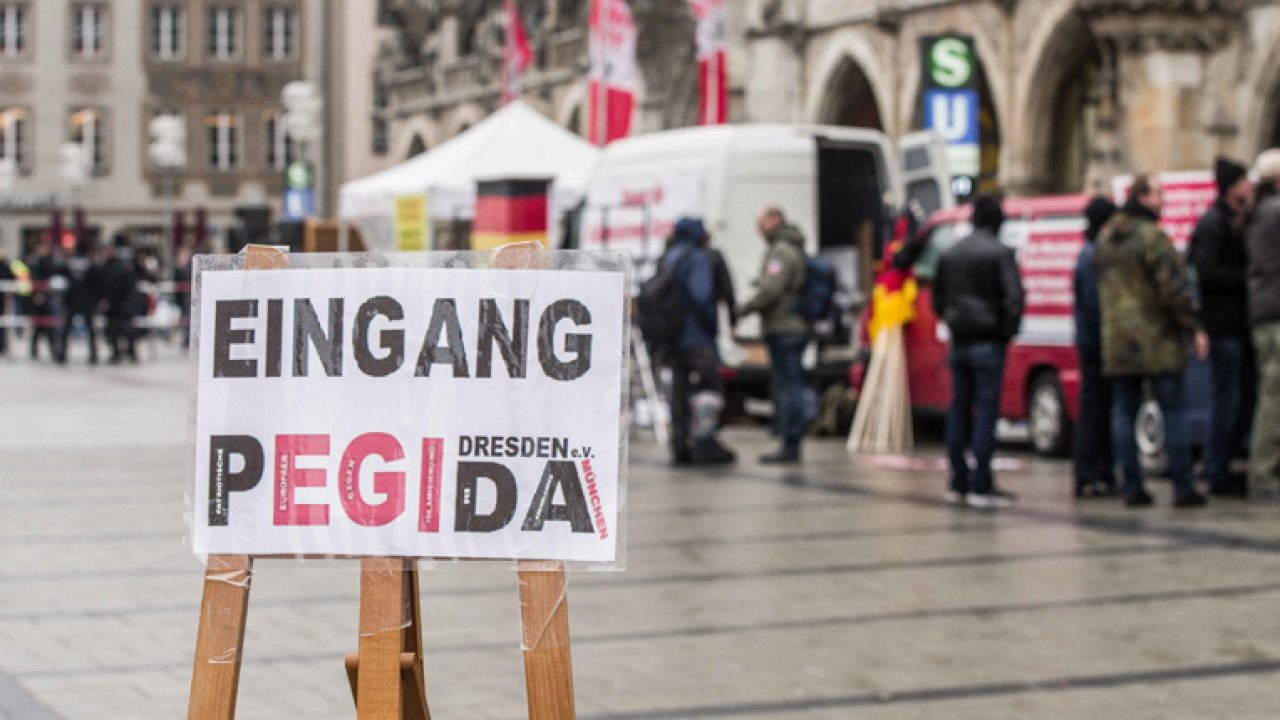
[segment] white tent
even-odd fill
[[[384,171],[343,185],[340,192],[339,218],[358,224],[369,247],[389,250],[393,243],[393,219],[396,197],[426,196],[429,220],[469,219],[473,216],[477,181],[493,179],[552,179],[553,218],[577,204],[584,195],[588,177],[599,156],[599,150],[521,102],[516,100],[454,138],[427,152]]]

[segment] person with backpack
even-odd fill
[[[761,316],[764,336],[770,357],[772,389],[776,409],[781,447],[758,458],[762,464],[797,464],[801,457],[801,443],[806,423],[804,370],[801,359],[810,338],[810,322],[801,310],[808,305],[805,297],[807,264],[803,234],[788,222],[778,207],[767,207],[758,217],[757,226],[768,247],[760,277],[756,280],[757,294],[739,308],[737,314],[742,317],[757,313]]]
[[[995,487],[992,468],[1007,346],[1019,332],[1024,308],[1024,292],[1015,253],[1000,242],[998,235],[1005,218],[1000,197],[982,195],[974,203],[972,217],[974,232],[943,253],[938,263],[933,283],[932,305],[938,317],[944,321],[952,339],[949,363],[952,379],[952,400],[946,424],[946,441],[951,471],[947,501],[985,509],[1011,506],[1014,496]],[[976,467],[970,468],[966,451],[973,453]]]
[[[717,271],[713,255],[705,246],[708,235],[701,219],[685,218],[678,221],[654,277],[644,285],[638,303],[642,320],[642,331],[670,365],[672,372],[671,403],[671,451],[673,464],[723,464],[735,462],[736,456],[719,442],[716,436],[724,403],[724,393],[716,342],[718,336]]]

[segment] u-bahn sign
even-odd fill
[[[977,76],[977,61],[972,37],[947,35],[943,36],[927,36],[921,39],[922,99],[924,128],[938,131],[947,141],[950,171],[953,177],[975,178],[981,173],[981,146]]]

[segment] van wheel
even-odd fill
[[[1070,437],[1070,423],[1062,390],[1056,372],[1042,372],[1036,376],[1031,385],[1028,403],[1028,422],[1030,437],[1034,448],[1041,456],[1056,457],[1064,456],[1068,449]]]
[[[1149,477],[1164,476],[1169,471],[1165,445],[1165,425],[1162,411],[1155,399],[1148,394],[1144,399],[1139,409],[1135,424],[1135,436],[1140,462],[1145,475]]]

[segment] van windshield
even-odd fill
[[[913,268],[918,279],[925,280],[932,280],[936,272],[937,264],[942,254],[958,241],[956,225],[948,223],[939,225],[932,229],[926,241],[926,246]]]

